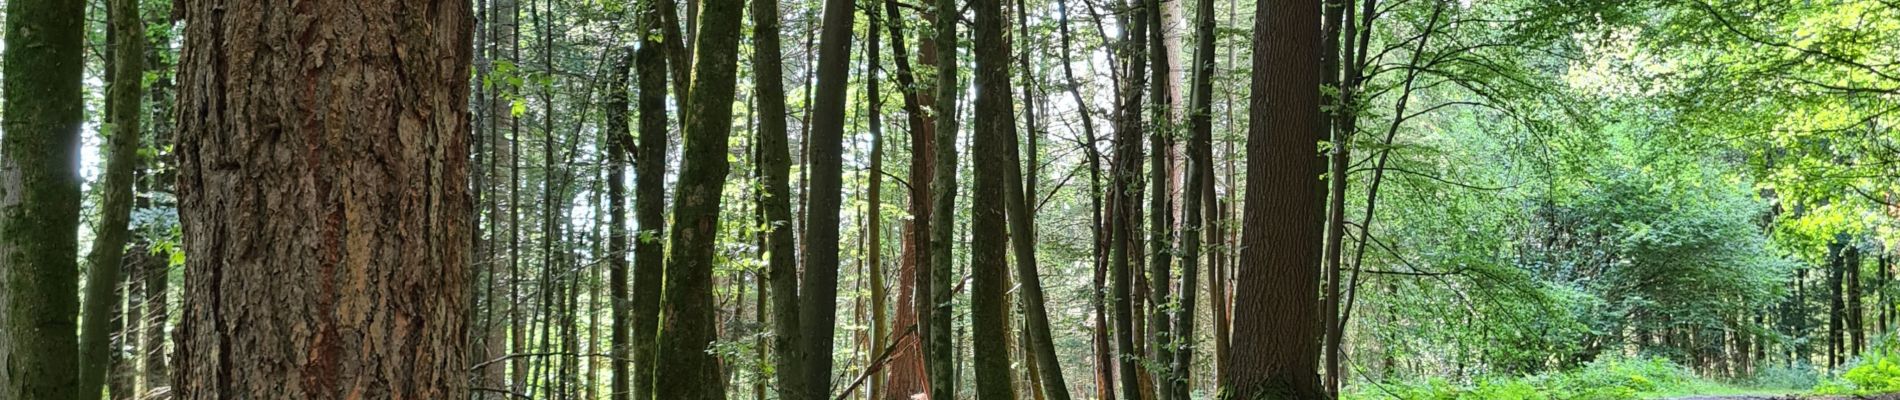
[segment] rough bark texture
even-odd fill
[[[625,172],[632,147],[633,137],[628,127],[632,92],[627,89],[631,79],[631,69],[635,56],[633,48],[627,48],[613,67],[607,112],[608,163],[607,168],[608,229],[607,246],[608,282],[611,306],[612,375],[610,385],[612,400],[628,400],[632,394],[631,350],[635,345],[631,340],[632,320],[629,288],[628,237],[626,226]]]
[[[764,242],[771,290],[774,323],[773,346],[778,395],[785,399],[797,398],[806,392],[805,376],[796,372],[805,365],[799,323],[797,252],[791,217],[790,158],[786,105],[781,57],[779,4],[778,0],[754,0],[751,13],[755,32],[770,32],[754,36],[753,66],[760,117],[759,136],[762,198],[760,206],[768,228]]]
[[[182,10],[187,27],[179,107],[179,188],[188,262],[184,321],[180,333],[176,392],[182,399],[343,398],[429,399],[466,397],[467,298],[469,229],[467,75],[470,68],[470,11],[466,2],[400,2],[349,6],[281,1],[192,1]]]
[[[687,96],[681,169],[674,207],[666,272],[664,315],[658,359],[665,365],[656,375],[656,397],[665,399],[708,400],[725,398],[720,362],[710,352],[717,333],[713,297],[714,246],[717,239],[720,202],[729,167],[727,158],[736,70],[735,65],[744,0],[709,0],[700,16],[702,29],[695,41],[692,93]]]
[[[637,228],[632,245],[634,254],[632,285],[630,296],[632,353],[635,358],[632,387],[634,398],[652,399],[658,362],[656,358],[665,263],[665,178],[667,165],[668,141],[666,98],[667,88],[666,82],[668,67],[683,68],[669,65],[658,40],[663,25],[657,2],[649,2],[640,12],[637,30],[642,42],[635,52],[638,122],[638,143],[634,157],[635,181],[634,215]]]
[[[925,333],[926,342],[924,350],[931,399],[953,399],[956,392],[955,350],[952,338],[952,256],[956,193],[957,135],[956,119],[959,90],[956,57],[956,25],[959,15],[955,0],[936,0],[934,12],[936,17],[934,43],[937,53],[937,76],[933,160],[932,197],[933,207],[930,217],[930,266],[927,270],[929,285],[919,285],[918,297],[929,301],[928,321],[920,326]]]
[[[55,0],[12,0],[6,5],[5,52],[0,61],[0,75],[5,75],[0,91],[5,97],[4,127],[0,129],[0,399],[32,399],[63,400],[80,398],[78,359],[72,352],[77,348],[77,230],[80,208],[80,179],[77,171],[83,103],[81,95],[83,2]]]
[[[799,297],[800,326],[804,331],[806,363],[799,371],[805,374],[806,399],[821,400],[828,398],[831,387],[834,339],[833,330],[837,322],[840,214],[842,202],[842,148],[852,29],[855,17],[852,0],[825,0],[819,47],[815,104],[806,143],[809,147],[808,169],[810,176],[804,238],[804,271]]]
[[[971,231],[971,310],[976,396],[977,400],[1006,400],[1016,398],[1011,379],[1012,369],[1007,340],[1012,330],[1007,323],[1009,286],[1008,247],[1010,230],[1006,226],[1007,187],[1021,185],[1020,179],[1012,178],[1015,126],[1009,81],[1009,47],[1004,37],[1007,24],[1001,0],[972,0],[970,6],[975,10],[974,43],[973,48],[976,58],[975,85],[977,89],[974,114],[972,210]]]
[[[1238,399],[1328,399],[1316,374],[1320,333],[1318,303],[1320,225],[1316,222],[1319,166],[1314,144],[1320,140],[1319,87],[1320,8],[1318,0],[1268,0],[1257,5],[1254,37],[1254,95],[1249,105],[1247,198],[1233,337],[1235,360],[1231,391]]]
[[[100,194],[100,216],[94,228],[94,240],[87,258],[88,276],[79,348],[80,389],[84,398],[98,398],[107,376],[113,352],[111,332],[124,325],[110,320],[114,310],[122,305],[118,295],[124,249],[129,237],[129,225],[133,199],[134,171],[139,162],[140,126],[145,35],[136,0],[111,0],[108,5],[111,49],[107,113],[106,163],[98,190]]]

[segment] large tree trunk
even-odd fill
[[[792,224],[790,180],[790,155],[782,64],[781,60],[779,4],[777,0],[754,0],[751,14],[754,22],[754,31],[767,33],[754,36],[753,68],[760,115],[759,136],[760,156],[758,162],[762,183],[761,206],[767,229],[764,244],[771,290],[774,325],[773,345],[778,383],[777,388],[779,397],[785,399],[797,398],[806,392],[805,376],[796,372],[805,366],[799,322],[797,251]]]
[[[178,394],[185,399],[300,398],[466,398],[466,359],[469,226],[467,76],[470,66],[470,11],[465,3],[392,3],[343,11],[326,5],[191,2],[183,13],[187,28],[180,97],[179,182],[187,259],[187,295],[179,348]],[[327,52],[276,52],[274,48],[329,48]]]
[[[672,221],[670,253],[667,260],[663,327],[657,364],[665,365],[656,375],[656,397],[665,399],[704,400],[723,399],[725,393],[719,362],[708,350],[716,338],[713,293],[714,246],[718,235],[719,206],[729,167],[727,157],[736,71],[735,67],[743,0],[710,0],[700,17],[701,30],[696,40],[691,94],[687,96],[682,163]]]
[[[124,250],[129,237],[129,225],[133,199],[134,170],[139,163],[140,125],[145,37],[144,27],[136,0],[111,0],[108,5],[110,32],[109,82],[106,115],[109,125],[104,153],[106,161],[100,186],[100,216],[94,228],[94,241],[87,259],[88,269],[86,294],[79,348],[80,388],[83,397],[97,399],[105,383],[111,361],[111,332],[124,325],[112,323],[111,319],[121,302],[118,294]]]
[[[800,326],[804,331],[806,363],[799,371],[805,374],[806,400],[828,399],[831,386],[834,340],[833,330],[837,321],[837,290],[838,283],[840,214],[842,202],[842,149],[851,36],[855,15],[852,0],[826,0],[820,37],[815,104],[807,140],[810,152],[808,169],[811,185],[807,191],[808,205],[805,209],[804,272],[799,295]]]
[[[33,399],[64,400],[80,398],[78,357],[72,355],[77,346],[77,233],[80,209],[80,179],[77,171],[82,121],[81,77],[83,68],[84,2],[55,0],[11,0],[6,6],[4,55],[0,55],[1,94],[5,95],[4,127],[0,129],[0,367],[0,399]]]
[[[670,65],[656,36],[660,36],[663,24],[659,2],[648,2],[639,12],[637,27],[641,43],[635,52],[638,122],[638,141],[634,157],[635,183],[634,216],[637,229],[632,243],[634,262],[630,300],[632,331],[631,336],[634,365],[632,392],[635,399],[652,399],[659,362],[656,358],[665,265],[665,178],[667,166],[668,140],[666,94],[668,68],[683,69],[684,66]],[[683,99],[684,92],[674,94]]]
[[[1269,0],[1257,5],[1254,38],[1254,69],[1248,143],[1248,189],[1233,338],[1235,361],[1231,390],[1240,399],[1328,399],[1316,374],[1320,334],[1318,300],[1320,226],[1316,223],[1319,164],[1313,144],[1321,140],[1319,105],[1321,73],[1317,61],[1320,44],[1320,9],[1318,0]]]
[[[974,42],[972,48],[976,56],[974,128],[972,143],[974,177],[971,202],[971,312],[976,392],[978,400],[1015,400],[1016,391],[1011,381],[1012,368],[1007,341],[1011,330],[1007,322],[1009,282],[1008,273],[1008,247],[1010,230],[1006,225],[1007,187],[1014,186],[1020,198],[1021,180],[1010,171],[1018,167],[1009,164],[1016,151],[1014,144],[1015,126],[1008,71],[1009,46],[1004,37],[1007,24],[1001,0],[972,0],[970,6],[975,10]],[[1015,234],[1022,235],[1028,232],[1018,230]]]

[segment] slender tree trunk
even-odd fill
[[[267,398],[466,398],[465,374],[465,360],[469,233],[467,76],[470,66],[470,11],[465,3],[436,4],[422,9],[401,2],[343,12],[323,5],[296,8],[286,2],[259,7],[201,1],[188,4],[178,150],[187,268],[187,297],[179,347],[178,395],[184,399]],[[272,9],[310,13],[306,24],[266,17]],[[231,25],[262,29],[247,41],[227,37]],[[332,48],[328,53],[281,53],[266,48]],[[318,29],[323,35],[296,35],[294,29]],[[245,315],[245,325],[228,322]]]
[[[917,327],[918,338],[922,339],[922,323],[926,318],[918,314],[930,309],[925,297],[920,296],[919,288],[927,286],[930,242],[932,158],[934,134],[929,117],[925,112],[927,95],[919,88],[910,62],[903,28],[905,24],[896,2],[885,1],[884,5],[899,90],[902,96],[910,140],[910,156],[908,197],[910,218],[906,222],[900,267],[894,326],[898,332],[910,330],[913,325]],[[913,396],[927,392],[921,340],[898,341],[900,347],[893,354],[889,364],[889,381],[882,400],[911,400]]]
[[[99,190],[103,191],[100,204],[100,216],[94,228],[94,240],[88,258],[87,292],[85,299],[80,344],[80,390],[84,398],[98,398],[105,383],[112,355],[110,332],[123,325],[112,324],[111,317],[121,302],[118,292],[125,246],[128,241],[133,194],[134,171],[139,163],[140,126],[145,35],[136,0],[111,0],[108,5],[111,49],[107,115],[106,162]]]
[[[1091,219],[1094,227],[1092,243],[1093,265],[1091,303],[1093,325],[1092,338],[1094,345],[1095,382],[1097,386],[1096,399],[1114,399],[1114,383],[1111,370],[1112,361],[1107,334],[1106,301],[1104,297],[1107,241],[1111,234],[1103,234],[1109,228],[1103,219],[1104,210],[1102,202],[1103,190],[1101,186],[1102,157],[1096,146],[1098,139],[1095,133],[1090,103],[1080,93],[1080,82],[1076,79],[1072,63],[1071,34],[1066,0],[1057,0],[1061,51],[1061,63],[1068,91],[1078,110],[1085,142],[1080,144],[1088,158],[1090,178]]]
[[[890,329],[887,311],[884,271],[882,259],[882,188],[884,151],[879,90],[880,81],[876,70],[880,67],[879,36],[876,28],[880,23],[873,8],[865,11],[870,22],[866,40],[866,66],[864,78],[866,87],[866,102],[870,108],[868,115],[869,119],[871,142],[867,195],[868,199],[866,238],[866,244],[872,328],[869,356],[874,357],[887,346]],[[874,370],[869,378],[868,396],[872,399],[881,399],[887,368],[873,366]],[[873,358],[872,363],[879,362]]]
[[[1318,161],[1312,145],[1320,140],[1320,66],[1316,61],[1320,48],[1320,8],[1318,0],[1269,0],[1257,5],[1254,38],[1254,94],[1249,110],[1248,188],[1234,337],[1235,366],[1231,389],[1239,399],[1328,398],[1316,374],[1319,345],[1318,291],[1321,232],[1316,220]]]
[[[768,273],[771,283],[774,330],[773,344],[778,382],[778,394],[781,399],[794,399],[806,393],[805,375],[797,373],[805,364],[799,327],[798,276],[790,203],[792,194],[789,187],[790,155],[782,71],[779,28],[778,0],[755,0],[751,9],[755,32],[769,33],[754,36],[754,81],[760,109],[760,158],[758,162],[763,182],[762,212],[766,222],[765,251],[767,255]]]
[[[608,233],[607,238],[608,290],[612,303],[611,308],[612,376],[610,384],[610,398],[614,400],[628,400],[633,394],[631,361],[633,344],[631,336],[632,311],[629,289],[628,236],[626,230],[626,199],[625,174],[629,157],[634,151],[632,144],[633,137],[627,125],[633,94],[628,88],[636,50],[630,47],[618,51],[625,52],[613,67],[607,112],[607,162]]]
[[[1192,66],[1188,112],[1189,136],[1186,152],[1187,159],[1185,184],[1182,197],[1183,223],[1180,233],[1183,243],[1180,312],[1176,314],[1174,333],[1183,339],[1172,360],[1170,376],[1176,377],[1168,387],[1173,399],[1190,400],[1194,349],[1197,287],[1203,243],[1202,239],[1205,228],[1206,206],[1215,199],[1211,190],[1212,168],[1212,83],[1216,48],[1214,33],[1215,26],[1213,0],[1196,0],[1196,19],[1194,25],[1196,44]]]
[[[1144,0],[1146,17],[1150,22],[1147,41],[1150,47],[1150,106],[1151,120],[1149,169],[1151,189],[1149,212],[1150,216],[1148,235],[1150,250],[1148,307],[1149,320],[1148,324],[1150,357],[1146,362],[1161,366],[1173,362],[1170,311],[1166,305],[1171,303],[1172,262],[1175,249],[1172,235],[1175,228],[1173,217],[1172,174],[1174,139],[1174,99],[1170,94],[1174,92],[1170,66],[1172,57],[1167,47],[1168,25],[1163,11],[1171,1],[1163,0]],[[1169,368],[1152,368],[1156,399],[1169,400],[1171,392],[1165,389],[1177,378]]]
[[[81,82],[83,66],[84,3],[55,0],[11,0],[5,6],[5,53],[0,55],[0,95],[5,95],[4,127],[0,129],[0,367],[0,398],[62,400],[97,397],[79,389],[79,359],[72,354],[77,347],[77,234],[81,201],[78,163],[83,107]]]
[[[169,283],[170,262],[173,251],[147,252],[148,262],[140,269],[143,297],[141,303],[143,318],[132,323],[139,323],[143,344],[139,356],[143,361],[143,393],[171,385],[169,365],[171,358],[165,350],[170,341],[165,328],[169,321]],[[165,27],[155,31],[159,34],[147,38],[147,67],[160,73],[147,92],[152,105],[145,110],[151,112],[152,143],[172,143],[173,101],[172,81],[175,70],[170,57],[163,56],[174,51],[170,34],[172,22],[168,11],[147,24]],[[150,161],[163,161],[146,166],[149,191],[175,194],[173,187],[176,181],[172,152],[161,145],[159,150]],[[171,202],[164,202],[168,206],[176,206]]]
[[[1070,396],[1054,346],[1036,251],[1033,193],[1023,170],[1035,168],[1033,163],[1024,163],[1017,143],[1010,96],[1003,90],[996,90],[987,99],[979,95],[978,117],[994,111],[1002,121],[984,120],[977,123],[978,129],[999,130],[1003,132],[985,132],[1008,146],[998,149],[988,145],[1003,159],[997,160],[1004,176],[1004,207],[1007,217],[1007,229],[1017,264],[1015,271],[1024,318],[1027,354],[1033,361],[1029,368],[1037,373],[1036,379],[1043,394],[1058,400],[1068,400]],[[987,56],[980,64],[978,88],[1005,88],[1009,83],[1007,64],[997,60],[1007,57],[1008,44],[1003,38],[1002,15],[995,15],[994,27],[978,25],[978,39],[984,39],[984,34],[997,36],[980,41],[976,48]],[[983,21],[983,10],[979,7],[979,21]],[[1000,5],[993,13],[1001,14]],[[998,32],[983,32],[987,28]],[[972,149],[981,155],[985,151]]]
[[[634,262],[630,294],[631,352],[633,356],[632,393],[635,399],[645,400],[654,398],[657,372],[661,364],[657,357],[665,263],[665,180],[669,142],[668,137],[666,96],[668,67],[682,70],[685,66],[670,66],[657,36],[661,36],[664,25],[659,2],[647,2],[639,11],[637,26],[641,43],[634,53],[634,68],[636,73],[638,134],[634,157],[635,182],[633,207],[636,229],[632,242]],[[683,99],[686,93],[679,92],[674,95]]]
[[[114,330],[110,344],[114,350],[108,356],[107,388],[110,399],[138,399],[138,388],[141,375],[138,370],[141,330],[143,299],[142,287],[139,283],[145,268],[149,267],[149,253],[144,246],[135,244],[125,248],[123,278],[114,284],[123,291],[124,301],[114,304],[111,324]]]
[[[1138,258],[1139,249],[1135,243],[1138,202],[1140,198],[1138,179],[1142,149],[1140,142],[1142,81],[1146,60],[1141,44],[1146,42],[1149,17],[1131,17],[1130,29],[1125,33],[1127,76],[1132,82],[1122,84],[1118,110],[1120,114],[1114,142],[1115,154],[1110,186],[1114,192],[1110,201],[1113,217],[1110,228],[1114,235],[1110,240],[1110,270],[1113,276],[1114,317],[1119,381],[1125,400],[1142,400],[1140,356],[1135,340],[1138,331],[1134,319],[1134,272],[1133,259]]]
[[[957,109],[959,86],[957,67],[956,25],[960,15],[955,0],[936,0],[934,12],[936,17],[934,43],[937,53],[937,86],[934,138],[932,191],[933,201],[930,228],[931,235],[929,285],[919,285],[919,299],[930,299],[929,321],[921,326],[927,340],[924,350],[931,399],[955,399],[955,360],[957,355],[952,338],[952,256],[955,211],[957,160]]]
[[[1845,252],[1844,274],[1845,306],[1846,313],[1845,320],[1848,333],[1847,348],[1847,357],[1853,357],[1862,353],[1865,340],[1862,303],[1861,276],[1862,262],[1859,243],[1850,243]]]
[[[811,355],[799,371],[805,374],[806,400],[822,400],[829,397],[833,364],[832,353],[835,344],[832,332],[837,321],[836,301],[838,288],[840,211],[842,199],[842,147],[852,28],[855,17],[852,0],[826,0],[820,37],[815,102],[807,143],[810,149],[809,170],[811,178],[808,206],[805,210],[804,267],[799,296],[800,327],[804,329],[805,353]]]
[[[718,360],[708,351],[715,338],[715,306],[712,299],[714,258],[721,196],[729,166],[726,160],[736,74],[735,67],[743,0],[709,0],[700,18],[701,29],[696,39],[692,91],[686,100],[683,158],[672,221],[676,224],[672,232],[666,271],[665,307],[667,311],[660,341],[659,364],[664,364],[656,376],[656,398],[696,400],[722,399],[725,395]]]
[[[1828,247],[1829,255],[1828,259],[1829,265],[1827,280],[1829,300],[1828,351],[1828,369],[1838,368],[1843,359],[1843,331],[1844,327],[1843,314],[1845,304],[1842,297],[1843,269],[1843,253],[1848,243],[1846,234],[1840,234]]]

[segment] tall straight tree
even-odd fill
[[[685,68],[670,64],[664,53],[661,30],[664,26],[660,2],[646,2],[641,7],[636,25],[640,43],[634,54],[636,75],[638,143],[634,150],[635,184],[634,214],[637,229],[633,241],[634,267],[630,297],[632,354],[635,359],[632,388],[634,397],[641,400],[652,399],[658,366],[657,349],[665,265],[665,178],[667,166],[668,140],[666,94],[668,68]]]
[[[797,373],[804,364],[799,318],[797,257],[790,204],[792,195],[789,184],[791,162],[786,118],[787,114],[781,57],[779,5],[778,0],[755,0],[751,12],[754,23],[754,40],[753,65],[755,90],[760,114],[759,129],[759,157],[757,161],[762,183],[761,206],[766,230],[764,242],[774,317],[773,345],[779,398],[794,399],[805,394],[804,374]]]
[[[466,398],[468,270],[469,235],[467,78],[471,56],[469,3],[344,5],[205,1],[187,3],[182,13],[187,26],[179,102],[179,188],[187,260],[185,312],[179,334],[176,392],[183,399],[282,398]],[[329,48],[327,52],[278,52],[276,48]],[[269,10],[295,10],[309,15],[289,19]]]
[[[960,16],[955,0],[936,0],[933,11],[936,17],[933,41],[937,52],[937,84],[932,173],[932,209],[930,217],[930,267],[927,271],[928,284],[918,286],[918,302],[928,301],[928,321],[920,325],[925,334],[926,344],[924,348],[926,373],[929,381],[930,399],[950,399],[955,397],[956,372],[954,362],[957,353],[952,340],[952,256],[956,193],[957,153],[956,145],[957,131],[956,119],[959,89],[957,67],[956,25]]]
[[[1317,376],[1319,341],[1318,297],[1320,226],[1316,221],[1319,171],[1315,144],[1321,139],[1319,46],[1321,13],[1319,0],[1265,0],[1256,5],[1252,86],[1255,92],[1249,104],[1247,193],[1242,251],[1237,278],[1233,340],[1234,364],[1230,392],[1240,399],[1328,399]]]
[[[111,47],[107,118],[110,127],[104,153],[107,158],[101,184],[100,216],[95,227],[94,242],[88,255],[87,286],[80,340],[80,388],[84,398],[99,398],[108,371],[110,334],[123,324],[111,321],[112,309],[119,307],[118,284],[121,280],[121,265],[129,235],[130,214],[133,204],[134,171],[139,163],[140,121],[145,52],[145,31],[136,0],[111,0],[108,5]]]
[[[915,328],[917,340],[899,341],[889,363],[889,379],[883,400],[906,400],[925,392],[926,376],[924,372],[922,348],[924,332],[920,310],[928,312],[927,299],[920,296],[920,288],[927,287],[930,248],[931,186],[933,163],[933,132],[929,116],[924,113],[929,94],[920,89],[908,53],[909,46],[904,34],[905,21],[896,2],[886,1],[884,5],[898,87],[901,94],[910,140],[910,155],[908,197],[908,211],[912,217],[906,220],[899,272],[894,327],[899,331]]]
[[[881,352],[887,347],[889,331],[884,271],[882,260],[882,199],[884,146],[881,110],[880,87],[882,83],[877,71],[880,66],[880,37],[876,28],[883,22],[878,19],[875,8],[864,10],[870,23],[866,39],[865,100],[869,108],[868,116],[871,142],[867,196],[869,204],[866,211],[866,259],[872,322],[871,353]],[[868,395],[873,399],[881,399],[887,368],[879,367],[870,373]]]
[[[628,236],[626,230],[625,172],[629,155],[634,151],[628,125],[632,92],[629,88],[632,65],[636,56],[635,49],[625,48],[613,68],[607,111],[607,174],[608,227],[607,247],[608,281],[611,304],[610,314],[612,318],[610,337],[612,344],[610,353],[613,357],[610,387],[612,400],[628,400],[633,393],[632,382],[631,350],[636,344],[631,341],[632,319],[629,292]]]
[[[1149,125],[1150,154],[1149,158],[1150,190],[1148,243],[1150,247],[1148,270],[1148,347],[1151,352],[1149,363],[1164,366],[1172,362],[1169,310],[1167,306],[1172,300],[1170,290],[1174,242],[1173,200],[1172,191],[1174,132],[1174,86],[1171,67],[1173,58],[1168,45],[1170,30],[1164,9],[1173,9],[1174,0],[1143,0],[1143,11],[1149,22],[1147,41],[1150,47],[1150,111],[1153,115]],[[1154,368],[1152,374],[1158,399],[1171,400],[1166,384],[1176,378],[1168,368]]]
[[[831,356],[834,345],[833,330],[837,321],[840,213],[842,204],[842,147],[852,32],[856,13],[851,0],[825,0],[823,19],[820,35],[816,91],[808,135],[810,183],[804,228],[804,272],[799,293],[801,326],[805,343],[806,365],[798,371],[805,374],[806,393],[803,399],[818,400],[829,398],[833,361]]]
[[[1174,399],[1190,399],[1190,378],[1193,364],[1198,272],[1200,268],[1205,220],[1214,200],[1212,189],[1212,77],[1215,71],[1216,38],[1213,0],[1196,0],[1194,29],[1196,42],[1193,54],[1188,113],[1189,136],[1185,154],[1187,159],[1182,200],[1183,220],[1179,235],[1182,241],[1182,268],[1180,304],[1181,309],[1175,316],[1173,333],[1181,338],[1171,360],[1169,376],[1174,377],[1165,388]]]
[[[971,0],[970,5],[975,12],[974,41],[976,95],[972,144],[974,177],[971,196],[971,316],[976,396],[977,400],[1012,400],[1016,395],[1011,379],[1012,369],[1007,340],[1011,330],[1007,322],[1009,282],[1008,259],[1009,230],[1006,225],[1007,187],[1022,184],[1009,172],[1016,167],[1008,164],[1016,151],[1014,147],[1015,123],[1008,76],[1010,59],[1009,46],[1005,38],[1007,21],[1001,0]]]
[[[670,250],[667,261],[663,328],[657,364],[663,364],[656,376],[656,397],[661,399],[710,400],[725,398],[724,381],[718,361],[710,352],[716,336],[713,295],[714,248],[718,237],[719,206],[729,167],[727,156],[736,79],[736,63],[743,0],[708,0],[699,16],[700,29],[696,38],[691,93],[687,95],[683,136],[682,164],[673,212]]]
[[[0,94],[5,96],[4,126],[0,128],[0,369],[0,399],[36,399],[59,400],[80,399],[78,359],[71,354],[77,348],[77,230],[80,208],[80,178],[77,169],[82,115],[81,77],[83,69],[84,3],[75,1],[49,0],[11,0],[6,6],[4,55],[0,55]]]
[[[1140,141],[1143,89],[1145,85],[1143,73],[1148,63],[1142,44],[1146,43],[1149,18],[1144,14],[1129,18],[1131,28],[1123,34],[1126,70],[1124,75],[1129,81],[1120,85],[1116,134],[1112,144],[1114,151],[1109,188],[1111,188],[1110,213],[1109,269],[1112,276],[1111,296],[1114,302],[1114,325],[1117,354],[1117,373],[1125,400],[1142,400],[1140,357],[1135,343],[1134,264],[1140,250],[1135,243],[1138,203],[1140,198],[1139,175],[1142,153]]]

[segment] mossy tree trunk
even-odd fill
[[[77,233],[80,209],[80,177],[77,171],[82,119],[81,77],[83,68],[84,2],[57,0],[12,0],[6,6],[5,54],[0,56],[0,94],[5,96],[4,127],[0,127],[0,367],[0,398],[62,400],[81,398],[77,350]]]

